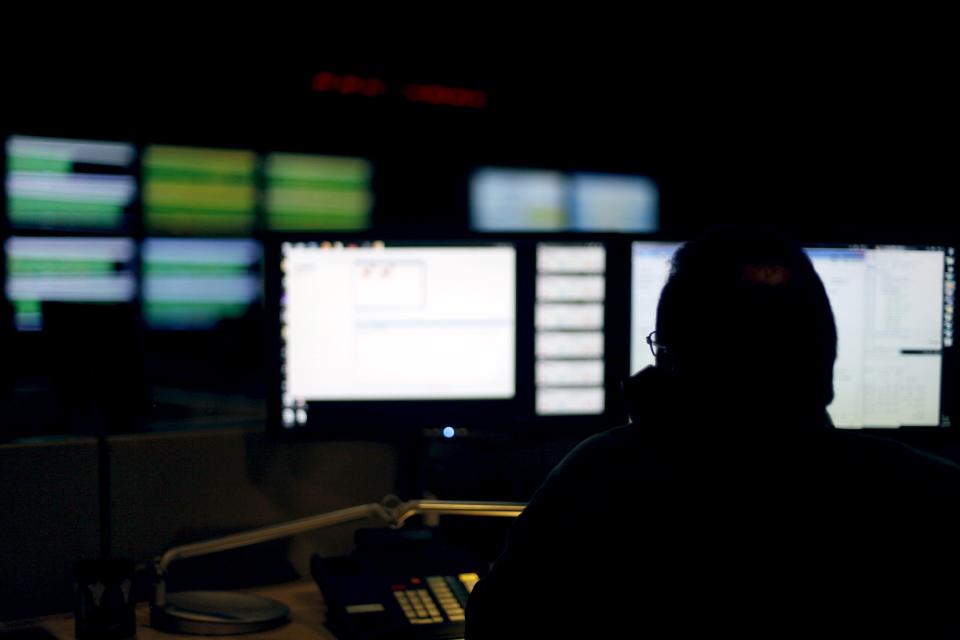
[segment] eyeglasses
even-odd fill
[[[655,358],[666,353],[668,348],[663,344],[656,341],[656,330],[646,336],[646,342],[650,348],[652,354]]]

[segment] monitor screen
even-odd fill
[[[195,235],[242,235],[254,231],[257,200],[256,185],[257,157],[252,151],[227,150],[153,145],[146,148],[143,158],[143,204],[145,229],[152,234]]]
[[[904,426],[941,426],[947,422],[942,405],[944,349],[953,347],[954,267],[954,248],[862,245],[807,247],[807,251],[825,286],[832,307],[838,331],[838,355],[834,370],[835,399],[828,409],[835,426],[848,428],[894,428]],[[657,300],[670,270],[670,260],[679,244],[669,243],[634,242],[632,249],[631,371],[635,372],[654,362],[644,338],[655,328]]]
[[[547,171],[484,168],[473,173],[470,185],[470,196],[471,226],[475,231],[533,231],[537,230],[558,231],[568,228],[566,179],[562,173]]]
[[[516,392],[516,249],[509,244],[286,242],[281,245],[280,300],[282,424],[287,428],[309,424],[311,403],[339,401],[480,400],[512,399]]]
[[[538,415],[595,415],[605,413],[604,308],[606,293],[606,247],[601,243],[540,243],[537,247],[536,261],[535,344],[535,410]]]
[[[837,426],[861,427],[938,426],[945,420],[941,409],[943,350],[953,346],[953,248],[872,246],[857,247],[809,248],[808,252],[830,298],[838,331],[838,355],[834,371],[835,400],[828,408]]]
[[[12,136],[6,142],[7,160],[6,190],[9,225],[15,229],[42,229],[60,231],[118,232],[129,229],[131,222],[131,210],[137,195],[135,168],[137,154],[133,144]]]
[[[6,294],[14,306],[16,327],[20,330],[38,330],[42,328],[41,306],[44,301],[107,303],[132,302],[136,295],[135,257],[137,248],[132,240],[124,238],[97,238],[11,237],[6,240]]]
[[[234,239],[187,239],[151,238],[144,241],[142,257],[143,263],[143,294],[144,318],[148,328],[162,330],[211,330],[224,320],[242,317],[261,297],[260,267],[262,252],[259,243],[250,240]]]
[[[610,231],[655,232],[659,229],[658,189],[654,180],[641,176],[583,173],[574,175],[571,180],[571,228],[578,231]]]
[[[370,227],[373,204],[372,180],[372,166],[368,161],[358,158],[346,158],[284,153],[274,153],[266,156],[264,168],[266,190],[265,197],[266,228],[271,231],[307,231],[326,230],[359,231]]]

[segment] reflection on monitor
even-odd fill
[[[149,328],[163,330],[196,330],[211,329],[223,320],[242,317],[259,300],[261,288],[258,273],[262,252],[259,244],[248,240],[154,239],[145,240],[143,247],[143,293],[144,317]]]
[[[6,241],[7,271],[6,294],[14,305],[16,327],[21,330],[38,330],[42,328],[41,304],[45,301],[70,302],[131,302],[136,294],[136,282],[134,264],[136,250],[132,240],[123,238],[36,238],[12,237]]]
[[[256,170],[256,155],[252,152],[153,145],[147,148],[143,156],[144,185],[143,202],[145,227],[148,232],[183,235],[198,234],[246,234],[253,231],[255,222],[256,198],[255,174]]]
[[[357,158],[347,158],[281,153],[267,155],[265,163],[266,193],[266,228],[271,231],[362,230],[369,229],[373,202],[371,187],[372,167],[368,161]]]
[[[568,217],[566,209],[566,180],[561,173],[546,171],[499,169],[480,169],[472,176],[470,187],[471,226],[478,231],[522,231],[539,230],[558,231],[568,228]]]
[[[617,231],[650,232],[657,231],[659,227],[658,212],[658,190],[656,184],[649,178],[638,176],[595,174],[575,174],[571,181],[572,197],[571,228],[578,231]]]
[[[606,249],[602,244],[586,243],[540,243],[537,248],[537,267],[535,321],[535,360],[536,414],[541,415],[601,415],[605,410],[604,342],[604,305],[606,290]]]
[[[939,247],[845,246],[806,249],[826,288],[836,320],[838,335],[838,355],[834,371],[835,398],[828,410],[835,425],[848,428],[918,426],[939,426],[947,419],[942,413],[943,348],[953,348],[953,316],[955,285],[954,249]],[[670,260],[678,245],[634,242],[632,271],[631,370],[635,372],[654,362],[644,339],[655,327],[657,301],[670,270]]]
[[[516,288],[516,252],[511,245],[440,246],[374,243],[346,246],[339,243],[283,243],[282,252],[281,332],[284,339],[283,424],[287,428],[307,423],[310,401],[511,399],[515,395]]]
[[[11,228],[22,229],[121,231],[128,227],[130,209],[137,196],[135,172],[136,150],[132,144],[12,136],[6,142],[7,160],[6,188],[8,216]]]
[[[655,182],[645,177],[628,175],[581,173],[568,176],[560,172],[536,170],[483,168],[473,174],[470,184],[470,205],[471,227],[478,231],[620,231],[651,232],[659,229],[658,190]]]

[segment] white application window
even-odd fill
[[[511,246],[372,246],[346,247],[285,244],[282,267],[284,295],[282,305],[285,358],[285,404],[316,400],[492,399],[508,399],[515,395],[516,343],[516,254]]]
[[[941,423],[942,352],[944,336],[945,254],[943,250],[890,247],[811,250],[807,250],[830,298],[838,331],[838,356],[834,371],[835,398],[828,410],[836,426],[855,428],[864,427],[935,426]]]

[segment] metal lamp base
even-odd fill
[[[231,635],[258,632],[281,626],[289,621],[290,612],[287,606],[269,599],[245,593],[209,591],[192,591],[167,594],[165,605],[151,607],[151,627],[167,632],[199,635]]]

